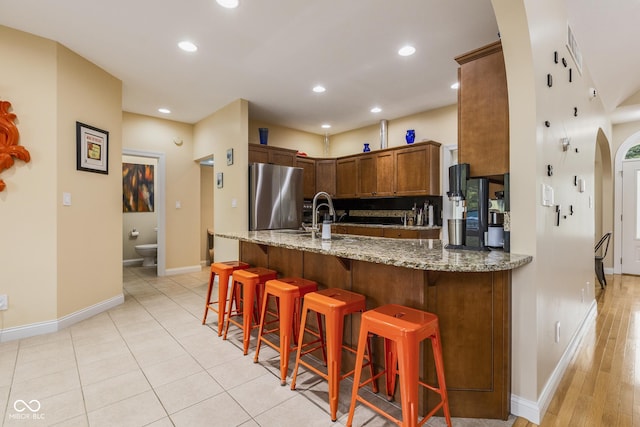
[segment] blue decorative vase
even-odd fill
[[[369,143],[364,143],[363,153],[364,152],[369,152],[371,151],[369,145]]]
[[[259,128],[259,136],[260,144],[263,145],[267,145],[268,137],[268,128]]]
[[[408,145],[414,143],[415,139],[415,130],[411,129],[407,130],[405,138]]]

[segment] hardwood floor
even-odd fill
[[[560,383],[540,426],[545,427],[590,426],[640,426],[640,277],[624,275],[607,276],[608,287],[602,292],[597,281],[596,296],[598,311],[596,320],[585,337]],[[513,427],[531,427],[536,425],[518,417]]]

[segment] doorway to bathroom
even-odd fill
[[[141,259],[145,259],[145,264],[154,263],[149,258],[148,250],[136,250],[136,246],[142,249],[146,245],[157,244],[157,252],[155,257],[151,253],[151,259],[155,258],[156,274],[163,277],[166,273],[165,250],[166,233],[165,226],[165,157],[164,153],[142,151],[138,150],[123,149],[122,155],[123,169],[123,265],[139,265]],[[134,174],[135,178],[125,180],[126,176]]]

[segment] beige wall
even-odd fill
[[[457,145],[457,104],[388,121],[387,127],[388,141],[388,148],[406,145],[405,136],[407,129],[415,129],[416,136],[414,141],[433,140],[446,145]],[[380,148],[380,123],[330,136],[330,157],[337,157],[363,152],[363,143],[368,142],[372,151]]]
[[[214,187],[214,230],[218,232],[247,230],[248,224],[248,104],[246,100],[239,99],[220,109],[196,124],[194,130],[194,144],[193,159],[199,159],[213,155],[215,164],[214,174],[223,173],[223,188]],[[234,260],[238,258],[238,242],[234,240],[217,238],[216,236],[214,243],[215,250],[214,261]],[[226,165],[226,154],[229,149],[234,149],[234,165]]]
[[[122,163],[129,163],[147,165],[154,165],[154,212],[122,212],[123,221],[122,232],[122,241],[123,261],[132,260],[142,260],[142,258],[135,250],[135,246],[145,244],[157,243],[157,229],[158,225],[157,202],[157,183],[158,161],[154,158],[131,156],[122,156]],[[139,233],[137,237],[132,237],[131,233],[134,229]]]
[[[610,138],[611,132],[599,99],[590,100],[587,94],[593,83],[586,67],[579,75],[565,45],[567,18],[563,4],[549,0],[492,0],[501,34],[506,64],[510,106],[510,152],[511,172],[512,252],[534,255],[533,263],[515,271],[513,277],[513,369],[512,392],[526,403],[537,405],[552,377],[573,336],[579,329],[594,301],[594,262],[593,258],[594,210],[590,203],[594,196],[594,177],[595,149],[599,128]],[[540,187],[543,182],[555,189],[555,204],[559,204],[567,217],[556,227],[554,208],[540,206]],[[568,83],[567,70],[552,61],[555,50],[573,66],[573,83]],[[586,180],[586,192],[580,193],[572,183],[575,175]],[[562,137],[571,137],[571,150],[563,152],[559,142]],[[555,344],[555,322],[561,325],[560,342]],[[546,87],[546,73],[553,74],[553,88]],[[545,173],[548,163],[554,167],[554,176],[548,177]],[[579,117],[573,117],[573,107],[578,107]],[[569,215],[569,204],[574,206],[574,215]],[[543,126],[546,120],[551,121],[550,129]]]
[[[612,155],[612,160],[615,159],[615,156],[623,143],[640,131],[640,121],[636,121],[624,123],[613,125]]]
[[[248,131],[249,138],[248,142],[254,144],[259,144],[259,133],[258,129],[263,127],[269,129],[268,138],[268,145],[273,146],[301,151],[312,157],[323,157],[324,143],[324,136],[276,125],[254,120],[249,120],[249,126]]]
[[[165,191],[165,201],[164,206],[157,205],[158,209],[165,208],[165,224],[164,231],[166,239],[165,247],[167,274],[193,269],[198,269],[200,265],[200,233],[199,222],[200,210],[200,175],[199,165],[193,158],[193,125],[125,112],[122,114],[123,124],[123,147],[127,149],[164,154],[166,162]],[[180,202],[180,208],[176,207],[176,202]]]
[[[58,44],[57,98],[58,124],[57,132],[58,142],[58,182],[57,186],[58,234],[57,248],[58,262],[58,318],[112,297],[122,292],[121,251],[120,231],[122,227],[121,208],[116,200],[121,201],[121,178],[122,126],[121,121],[122,83],[93,64]],[[109,174],[105,175],[76,170],[76,148],[67,141],[73,141],[76,134],[76,120],[109,132]],[[71,192],[73,204],[67,207],[60,205],[61,192]]]
[[[0,256],[3,261],[1,291],[9,296],[9,309],[0,313],[0,325],[3,329],[29,326],[54,321],[70,314],[122,295],[120,216],[115,214],[120,196],[115,189],[120,179],[119,169],[121,144],[121,82],[57,43],[0,26],[0,58],[12,58],[0,70],[0,88],[3,100],[11,101],[20,133],[20,143],[31,152],[31,162],[27,164],[17,160],[15,167],[2,172],[1,177],[7,182],[7,189],[0,194],[0,231],[6,244],[0,245]],[[109,131],[110,174],[104,175],[76,170],[76,120]],[[71,192],[72,206],[62,206],[62,192]]]
[[[11,102],[20,134],[19,143],[29,151],[31,156],[30,164],[18,160],[13,167],[0,173],[0,177],[6,182],[6,189],[0,193],[0,233],[4,243],[0,245],[0,258],[2,262],[2,278],[0,292],[9,295],[9,310],[0,312],[0,323],[3,329],[57,318],[57,204],[59,200],[57,185],[57,106],[56,102],[57,44],[53,42],[0,26],[0,58],[11,58],[11,66],[0,67],[0,88],[2,100]],[[75,137],[71,142],[75,147]]]

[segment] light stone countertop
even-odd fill
[[[233,239],[252,243],[323,254],[343,258],[423,270],[455,272],[485,272],[509,270],[522,266],[532,261],[532,256],[494,251],[451,250],[443,248],[442,241],[433,239],[398,239],[338,234],[332,234],[332,240],[327,242],[318,237],[311,238],[311,232],[301,232],[297,230],[271,230],[273,231],[216,232],[217,237]]]
[[[439,230],[443,227],[437,225],[431,226],[406,226],[399,224],[385,224],[363,223],[357,223],[341,222],[336,223],[332,223],[332,225],[339,226],[345,226],[373,228],[382,228],[395,229],[414,230],[419,231],[426,230]]]

